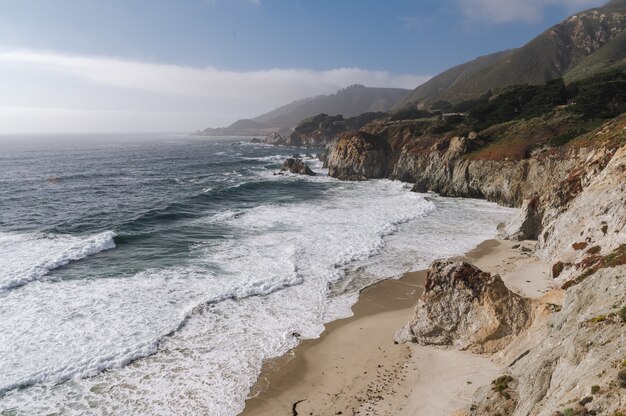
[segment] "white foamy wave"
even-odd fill
[[[281,270],[279,276],[273,275],[234,286],[218,295],[206,298],[184,299],[187,284],[192,287],[194,293],[199,293],[206,282],[201,276],[207,273],[202,270],[185,270],[149,271],[138,274],[133,280],[117,282],[121,289],[134,291],[146,294],[146,289],[155,287],[155,282],[162,282],[161,285],[165,286],[165,282],[170,281],[169,287],[156,301],[173,303],[171,297],[173,291],[179,292],[180,300],[186,300],[188,305],[182,312],[170,315],[170,319],[162,321],[156,334],[146,340],[138,341],[127,347],[121,349],[101,347],[93,351],[85,351],[81,342],[78,351],[59,350],[59,360],[65,354],[65,364],[55,368],[40,368],[46,364],[31,362],[32,366],[38,370],[24,375],[24,370],[19,377],[6,380],[6,384],[0,384],[0,395],[10,391],[38,384],[54,385],[65,380],[93,377],[107,370],[123,367],[136,360],[150,356],[157,352],[162,341],[183,328],[188,319],[208,305],[216,304],[230,299],[239,300],[257,296],[266,296],[274,292],[303,283],[302,277],[297,274],[292,264],[291,269]],[[93,281],[86,288],[78,282],[73,294],[86,296],[84,290],[94,293],[113,293],[107,290],[103,291],[103,286],[110,286],[110,281]],[[31,338],[29,342],[31,351],[37,342],[37,338]],[[161,311],[161,308],[155,308],[155,320]],[[218,289],[209,285],[211,292],[215,293]],[[103,342],[108,343],[115,340],[107,337]],[[11,368],[11,362],[1,363]],[[49,335],[42,330],[43,338]],[[0,344],[0,352],[6,348]],[[177,280],[175,284],[170,283],[172,279]],[[87,328],[79,327],[81,332]],[[87,355],[83,359],[80,355]],[[169,299],[164,294],[170,295]]]
[[[0,290],[10,290],[40,279],[52,270],[67,264],[115,247],[114,238],[116,234],[110,230],[102,233],[85,238],[66,236],[44,236],[33,234],[0,233]]]
[[[266,359],[288,352],[300,339],[315,338],[323,331],[325,322],[349,316],[360,289],[382,279],[394,277],[437,258],[462,253],[495,233],[495,225],[509,213],[486,202],[432,197],[409,193],[409,185],[384,180],[365,183],[344,183],[324,176],[302,179],[328,182],[319,198],[285,203],[270,203],[218,213],[195,222],[198,227],[215,223],[223,224],[228,231],[226,238],[193,245],[192,269],[149,270],[129,278],[101,279],[94,281],[64,281],[62,285],[30,285],[19,291],[10,291],[0,304],[0,316],[10,316],[8,311],[20,311],[15,320],[0,320],[0,335],[0,355],[11,359],[0,363],[0,374],[9,374],[12,382],[35,380],[37,387],[9,390],[0,400],[0,407],[27,414],[59,412],[67,415],[109,413],[168,415],[172,413],[229,416],[238,414]],[[280,181],[302,180],[289,177],[278,177]],[[54,378],[69,381],[53,385]]]

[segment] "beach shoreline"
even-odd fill
[[[486,356],[480,356],[465,352],[394,343],[394,334],[408,322],[416,304],[423,291],[426,270],[406,274],[398,280],[386,280],[362,290],[358,300],[352,308],[353,316],[326,324],[326,329],[319,338],[304,341],[286,355],[266,362],[258,381],[247,401],[242,415],[266,415],[391,414],[430,415],[447,414],[469,402],[476,388],[487,383],[497,376],[499,367]],[[457,258],[469,261],[489,272],[501,274],[513,291],[538,297],[545,291],[549,281],[547,275],[540,279],[527,280],[520,271],[532,265],[537,269],[546,268],[528,253],[534,242],[519,243],[501,240],[486,240],[468,253]]]

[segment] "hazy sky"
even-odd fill
[[[189,131],[210,126],[227,125],[239,118],[255,116],[296,99],[333,92],[351,84],[413,88],[434,74],[480,55],[519,46],[570,13],[604,3],[596,0],[176,0],[0,0],[0,133],[54,132],[108,132]]]

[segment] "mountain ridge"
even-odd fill
[[[197,131],[195,135],[212,136],[253,136],[266,135],[276,131],[283,135],[287,135],[293,129],[298,126],[300,122],[323,113],[333,116],[341,115],[347,118],[358,116],[365,113],[386,112],[390,110],[394,104],[405,97],[411,91],[407,89],[391,88],[368,87],[359,84],[355,84],[339,90],[332,94],[315,96],[297,100],[251,119],[245,119],[239,120],[227,127],[217,128],[208,128],[202,131]]]
[[[548,29],[520,48],[499,52],[464,63],[441,73],[415,89],[404,99],[394,106],[395,110],[412,105],[429,107],[436,102],[444,100],[454,103],[476,98],[488,92],[518,84],[529,84],[538,85],[557,78],[566,77],[570,71],[575,71],[578,65],[590,60],[591,64],[585,64],[587,69],[581,76],[587,76],[597,71],[607,69],[603,61],[595,62],[590,57],[614,42],[616,43],[604,59],[624,57],[622,51],[626,51],[625,40],[622,36],[626,25],[626,0],[613,0],[603,6],[586,10],[571,16]],[[459,76],[451,82],[447,80],[461,70],[469,76]],[[602,53],[595,57],[602,59]]]

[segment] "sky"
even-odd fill
[[[297,99],[329,93],[353,84],[412,89],[443,70],[482,55],[520,46],[572,13],[605,3],[597,0],[117,0],[0,0],[0,134],[40,133],[181,132],[227,125],[238,119],[256,116]]]

